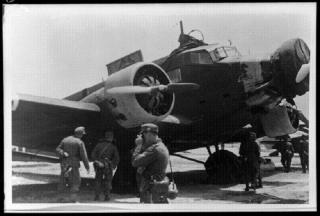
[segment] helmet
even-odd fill
[[[86,134],[85,129],[85,127],[81,126],[79,127],[77,127],[74,131],[75,134],[84,134],[82,135]]]

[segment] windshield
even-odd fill
[[[220,60],[227,57],[231,57],[240,56],[240,54],[236,48],[234,47],[219,47],[210,52],[210,54],[213,60]]]

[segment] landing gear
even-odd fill
[[[208,158],[204,165],[205,165],[206,171],[208,175],[208,182],[214,184],[224,184],[237,183],[240,181],[241,177],[241,165],[240,161],[236,155],[229,151],[222,149],[220,151],[218,143],[214,145],[216,150],[215,152],[211,154],[209,153],[210,156]]]

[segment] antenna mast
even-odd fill
[[[183,35],[184,34],[183,29],[183,24],[181,20],[180,23],[180,29],[181,33],[179,34]]]

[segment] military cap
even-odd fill
[[[152,123],[148,123],[141,125],[141,133],[146,132],[152,132],[158,134],[159,128],[158,130],[158,126]]]
[[[86,134],[85,129],[85,127],[81,126],[79,127],[77,127],[74,131],[75,134],[81,134],[79,133],[83,134]]]

